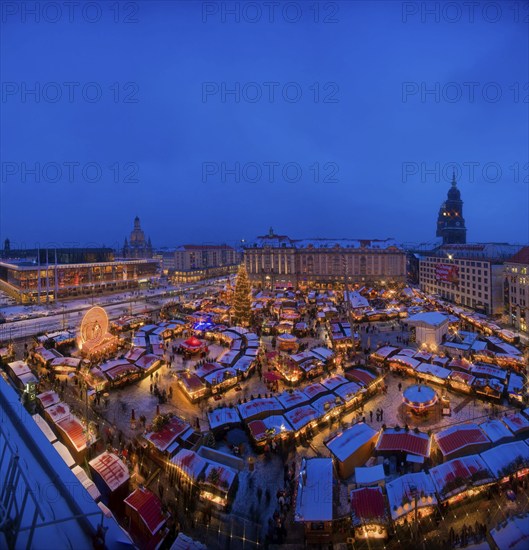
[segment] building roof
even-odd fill
[[[200,251],[211,250],[235,250],[233,247],[226,244],[215,245],[213,244],[209,245],[207,244],[203,245],[187,244],[183,244],[175,250],[195,251],[194,250]]]
[[[292,426],[296,432],[297,431],[303,428],[319,416],[317,410],[309,405],[302,405],[291,410],[285,413],[284,415]]]
[[[466,244],[444,244],[434,251],[431,255],[446,258],[450,253],[454,258],[473,259],[495,262],[506,261],[521,250],[523,246],[504,243],[468,243]]]
[[[495,478],[484,461],[479,454],[476,454],[454,459],[431,468],[429,472],[436,487],[437,493],[445,499],[467,489],[467,485],[469,481],[474,485],[480,485],[487,482],[494,481]]]
[[[525,246],[515,254],[514,255],[514,256],[509,259],[507,263],[515,263],[529,265],[529,246]]]
[[[295,516],[295,521],[299,522],[320,521],[332,521],[333,517],[333,485],[334,481],[333,472],[333,462],[331,458],[310,458],[302,460],[298,480],[298,488],[296,497]]]
[[[89,462],[89,466],[95,471],[96,471],[112,492],[116,490],[129,480],[129,472],[127,467],[117,455],[109,452],[104,452]]]
[[[370,426],[363,422],[359,422],[325,442],[326,446],[329,450],[340,462],[344,462],[360,448],[374,438],[378,432]]]
[[[188,423],[176,416],[174,416],[157,432],[152,431],[144,435],[145,439],[152,443],[159,451],[165,451],[174,440],[185,432],[190,426]]]
[[[357,485],[374,485],[380,482],[385,480],[385,475],[384,468],[382,464],[377,465],[368,467],[355,467],[355,481]]]
[[[428,457],[430,453],[430,437],[426,434],[420,432],[416,433],[412,431],[406,431],[402,429],[398,432],[393,429],[388,429],[381,432],[376,447],[377,452],[398,451],[421,456]]]
[[[446,456],[472,445],[479,444],[484,445],[490,443],[490,440],[477,424],[463,424],[465,425],[455,426],[442,431],[434,435],[437,444],[443,455]]]
[[[395,240],[390,238],[382,240],[380,239],[360,239],[340,238],[336,239],[328,238],[320,238],[292,239],[285,235],[277,235],[271,231],[271,233],[257,237],[256,241],[250,243],[244,248],[260,248],[264,247],[281,248],[295,248],[299,249],[306,248],[322,248],[326,249],[339,248],[359,249],[363,248],[370,249],[379,249],[384,250],[392,248],[400,249],[400,245],[397,244]]]
[[[162,512],[162,505],[160,499],[153,493],[147,489],[142,487],[139,487],[124,500],[125,504],[137,512],[148,529],[151,534],[154,535],[162,528],[166,521],[166,518]]]
[[[203,544],[180,532],[170,548],[170,550],[207,550],[207,547]]]
[[[415,495],[417,499],[418,508],[429,506],[434,506],[438,503],[435,494],[435,488],[431,476],[422,471],[401,476],[386,484],[386,489],[392,518],[397,519],[415,509]],[[407,502],[403,506],[403,501]]]
[[[523,415],[519,412],[512,412],[504,415],[502,420],[511,431],[515,434],[529,429],[529,420]]]
[[[208,419],[211,430],[228,424],[240,423],[241,421],[240,417],[236,408],[224,407],[222,408],[215,409],[211,412],[208,412]]]
[[[492,419],[487,421],[480,424],[480,427],[494,444],[504,439],[512,439],[514,436],[504,423],[497,419]]]
[[[281,412],[283,412],[283,407],[279,401],[274,397],[269,398],[257,398],[247,402],[238,405],[238,410],[240,415],[243,420],[265,413],[271,414]]]
[[[86,449],[88,441],[85,430],[79,419],[73,415],[63,419],[60,421],[56,422],[56,426],[63,432],[78,453],[79,452]]]
[[[362,385],[369,386],[376,378],[376,376],[368,371],[363,369],[355,368],[353,369],[348,369],[345,374],[346,378],[349,380],[354,379],[352,380],[357,382]]]
[[[490,535],[497,547],[501,549],[518,550],[525,550],[529,545],[529,523],[527,514],[522,517],[515,516],[498,525],[495,529],[490,529]]]
[[[368,523],[372,521],[385,522],[386,518],[386,510],[383,493],[380,487],[371,488],[367,487],[351,491],[351,508],[352,520],[355,525]]]
[[[481,453],[482,458],[493,473],[500,478],[504,477],[506,474],[504,470],[520,457],[527,462],[529,459],[529,446],[523,441],[514,441],[495,446]]]
[[[416,314],[408,318],[406,322],[410,324],[419,324],[427,326],[436,327],[436,328],[448,323],[449,321],[448,315],[440,312],[434,311],[436,312],[424,312]]]
[[[197,481],[199,477],[203,472],[207,464],[206,460],[195,452],[187,449],[182,449],[171,459],[171,463],[184,472],[187,476],[195,481]]]

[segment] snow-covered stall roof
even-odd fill
[[[474,454],[448,461],[430,469],[429,472],[438,494],[443,499],[449,498],[462,492],[467,490],[469,482],[475,487],[495,480],[495,476],[492,474],[484,460],[478,454]]]
[[[525,550],[529,545],[529,518],[527,514],[521,517],[515,516],[501,523],[495,528],[490,530],[490,536],[493,540],[497,548],[501,549],[518,550]]]
[[[493,443],[497,443],[504,440],[512,439],[515,435],[508,428],[504,423],[497,419],[491,419],[480,424],[479,426],[491,441]]]
[[[130,479],[129,472],[127,467],[121,459],[116,455],[110,452],[105,451],[90,461],[89,465],[101,478],[110,490],[110,491],[114,492]]]
[[[385,480],[384,466],[381,464],[369,467],[355,467],[355,481],[358,486],[366,486],[379,484]]]
[[[333,517],[333,463],[331,458],[304,458],[302,461],[298,481],[294,519],[298,522],[325,521],[332,521]]]
[[[260,420],[255,420],[248,423],[248,428],[252,436],[255,441],[260,441],[269,437],[273,437],[279,434],[284,433],[292,432],[293,428],[283,415],[273,415]]]
[[[435,440],[444,457],[451,454],[473,445],[481,445],[485,446],[491,442],[488,437],[478,425],[471,423],[448,428],[434,435]]]
[[[224,407],[216,409],[208,413],[208,419],[211,429],[214,429],[239,423],[242,422],[238,412],[235,408]]]
[[[325,379],[320,382],[328,391],[332,391],[342,385],[347,383],[349,380],[340,374],[336,374]]]
[[[264,415],[268,416],[277,413],[282,413],[284,409],[280,402],[274,397],[269,398],[257,398],[247,402],[248,403],[242,403],[238,406],[239,414],[243,420],[249,420],[259,415]]]
[[[289,391],[288,390],[276,396],[277,400],[282,404],[285,410],[289,410],[297,406],[307,403],[310,399],[301,391],[297,390]]]
[[[314,420],[319,416],[317,411],[312,406],[308,405],[304,405],[296,408],[285,413],[284,415],[292,426],[295,432],[303,428]]]
[[[196,482],[204,471],[207,464],[206,460],[195,452],[188,449],[181,449],[171,458],[171,464],[181,471],[192,480]]]
[[[363,422],[359,422],[325,442],[326,446],[336,459],[343,463],[346,460],[365,444],[376,437],[378,432],[370,426]]]
[[[418,509],[428,506],[437,506],[437,499],[435,495],[435,487],[431,477],[424,472],[417,472],[403,475],[386,484],[386,488],[390,511],[393,521],[415,509],[415,496],[418,495],[417,502]]]
[[[49,425],[41,415],[37,414],[33,414],[33,418],[37,425],[39,427],[50,443],[57,441],[57,437]]]

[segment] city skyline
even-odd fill
[[[463,197],[469,241],[529,242],[529,209],[527,107],[527,32],[521,16],[505,8],[498,19],[479,9],[471,20],[468,13],[429,15],[413,3],[340,3],[337,13],[302,11],[299,21],[280,10],[271,23],[264,14],[254,23],[249,12],[233,16],[207,2],[151,3],[139,5],[137,14],[105,12],[92,24],[89,13],[51,23],[20,14],[4,14],[2,61],[0,238],[33,245],[39,238],[48,242],[121,243],[135,214],[139,216],[156,247],[192,242],[236,242],[253,239],[271,225],[294,237],[394,238],[400,242],[429,242],[435,238],[435,216],[450,184],[453,167]]]

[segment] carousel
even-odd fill
[[[284,333],[277,337],[277,342],[279,350],[284,351],[290,351],[296,353],[299,347],[299,346],[297,337],[293,335],[288,333]]]
[[[434,407],[438,400],[438,396],[434,389],[428,386],[418,384],[410,386],[403,392],[403,403],[415,414],[422,414],[426,413]]]

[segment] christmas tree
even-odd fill
[[[252,301],[251,294],[251,286],[247,272],[244,264],[240,264],[238,272],[232,301],[234,321],[243,326],[248,326],[251,316],[251,305]]]

